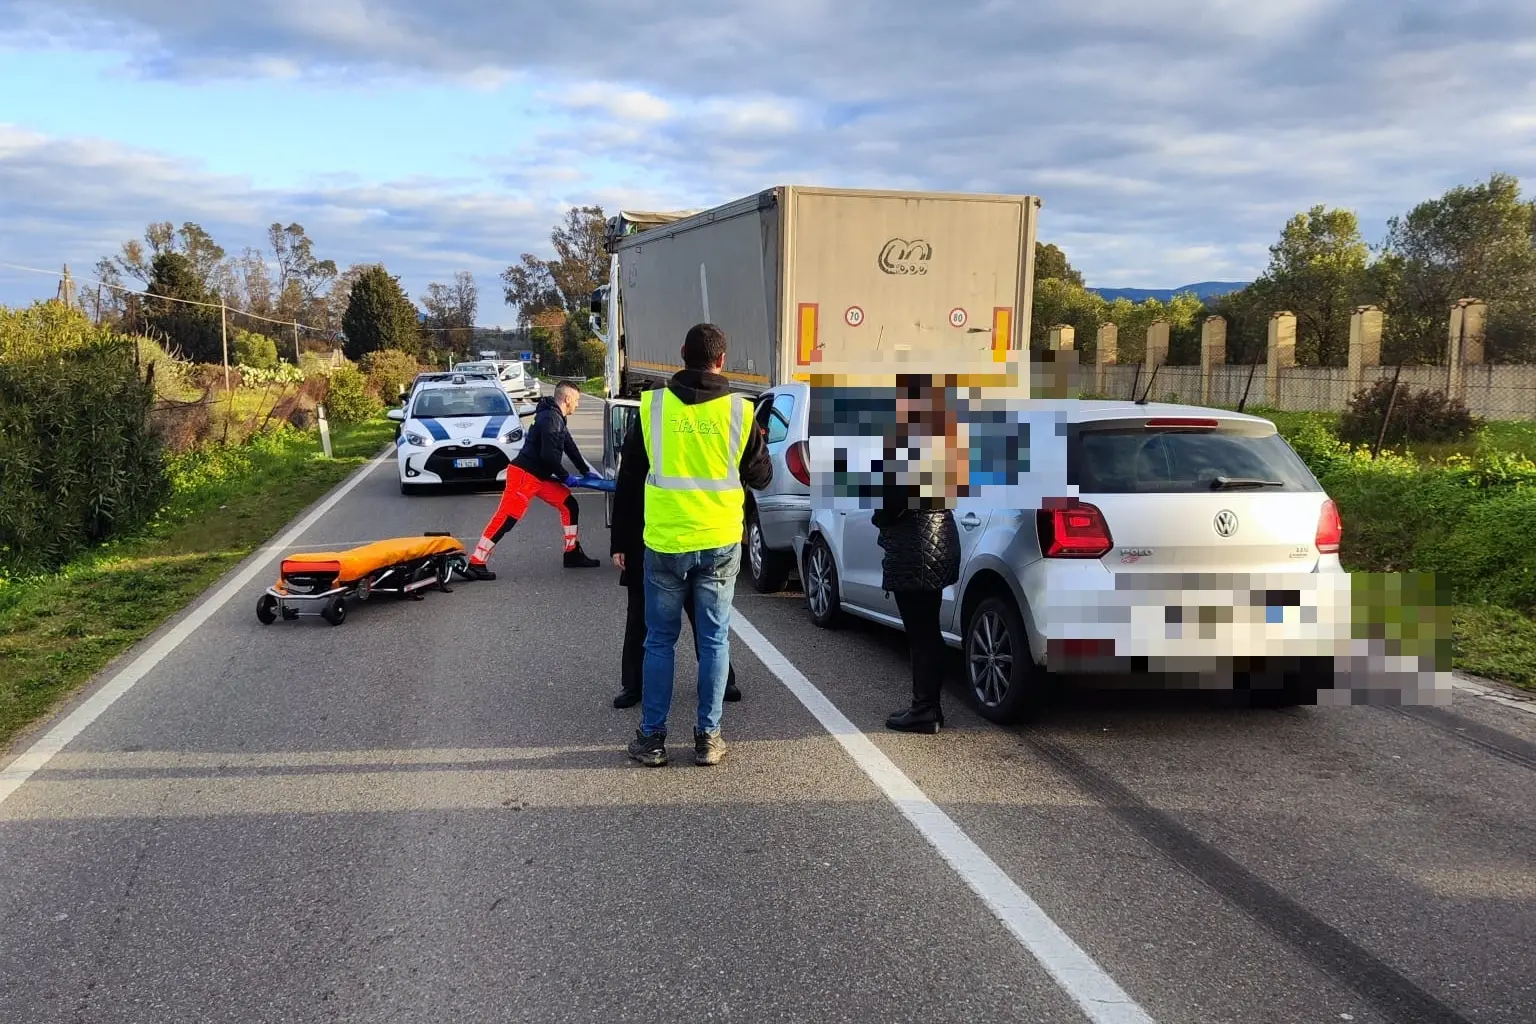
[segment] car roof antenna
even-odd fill
[[[1135,404],[1145,406],[1148,402],[1149,396],[1151,391],[1161,364],[1155,366],[1146,388],[1143,392],[1140,398],[1136,400]]]

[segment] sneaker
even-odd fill
[[[587,556],[578,543],[571,551],[565,551],[563,564],[565,568],[593,568],[602,565],[599,560]]]
[[[647,767],[658,767],[667,764],[664,734],[648,735],[637,729],[636,739],[629,744],[628,753],[630,758]]]
[[[694,759],[696,764],[702,766],[711,766],[719,764],[725,754],[725,745],[719,733],[704,733],[695,728],[695,750]]]
[[[468,580],[491,581],[496,580],[496,574],[488,568],[485,564],[470,562],[462,573]]]

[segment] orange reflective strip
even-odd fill
[[[999,362],[1005,362],[1007,358],[1007,353],[1012,347],[1012,321],[1013,311],[1012,307],[994,307],[992,348],[994,361]]]
[[[800,366],[809,364],[817,342],[819,305],[814,303],[801,303],[798,307],[798,362]]]

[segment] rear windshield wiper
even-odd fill
[[[1283,481],[1238,477],[1216,476],[1211,483],[1211,490],[1226,490],[1253,487],[1284,487]]]

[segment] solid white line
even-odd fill
[[[0,772],[0,804],[7,799],[49,761],[235,596],[244,591],[280,551],[290,547],[358,484],[394,453],[392,447],[359,470],[316,508],[277,539],[258,551],[258,556],[234,577],[128,665]]]
[[[982,849],[745,618],[733,610],[730,625],[755,656],[786,686],[840,744],[855,763],[933,847],[1094,1024],[1153,1024],[1153,1019],[1006,874]]]

